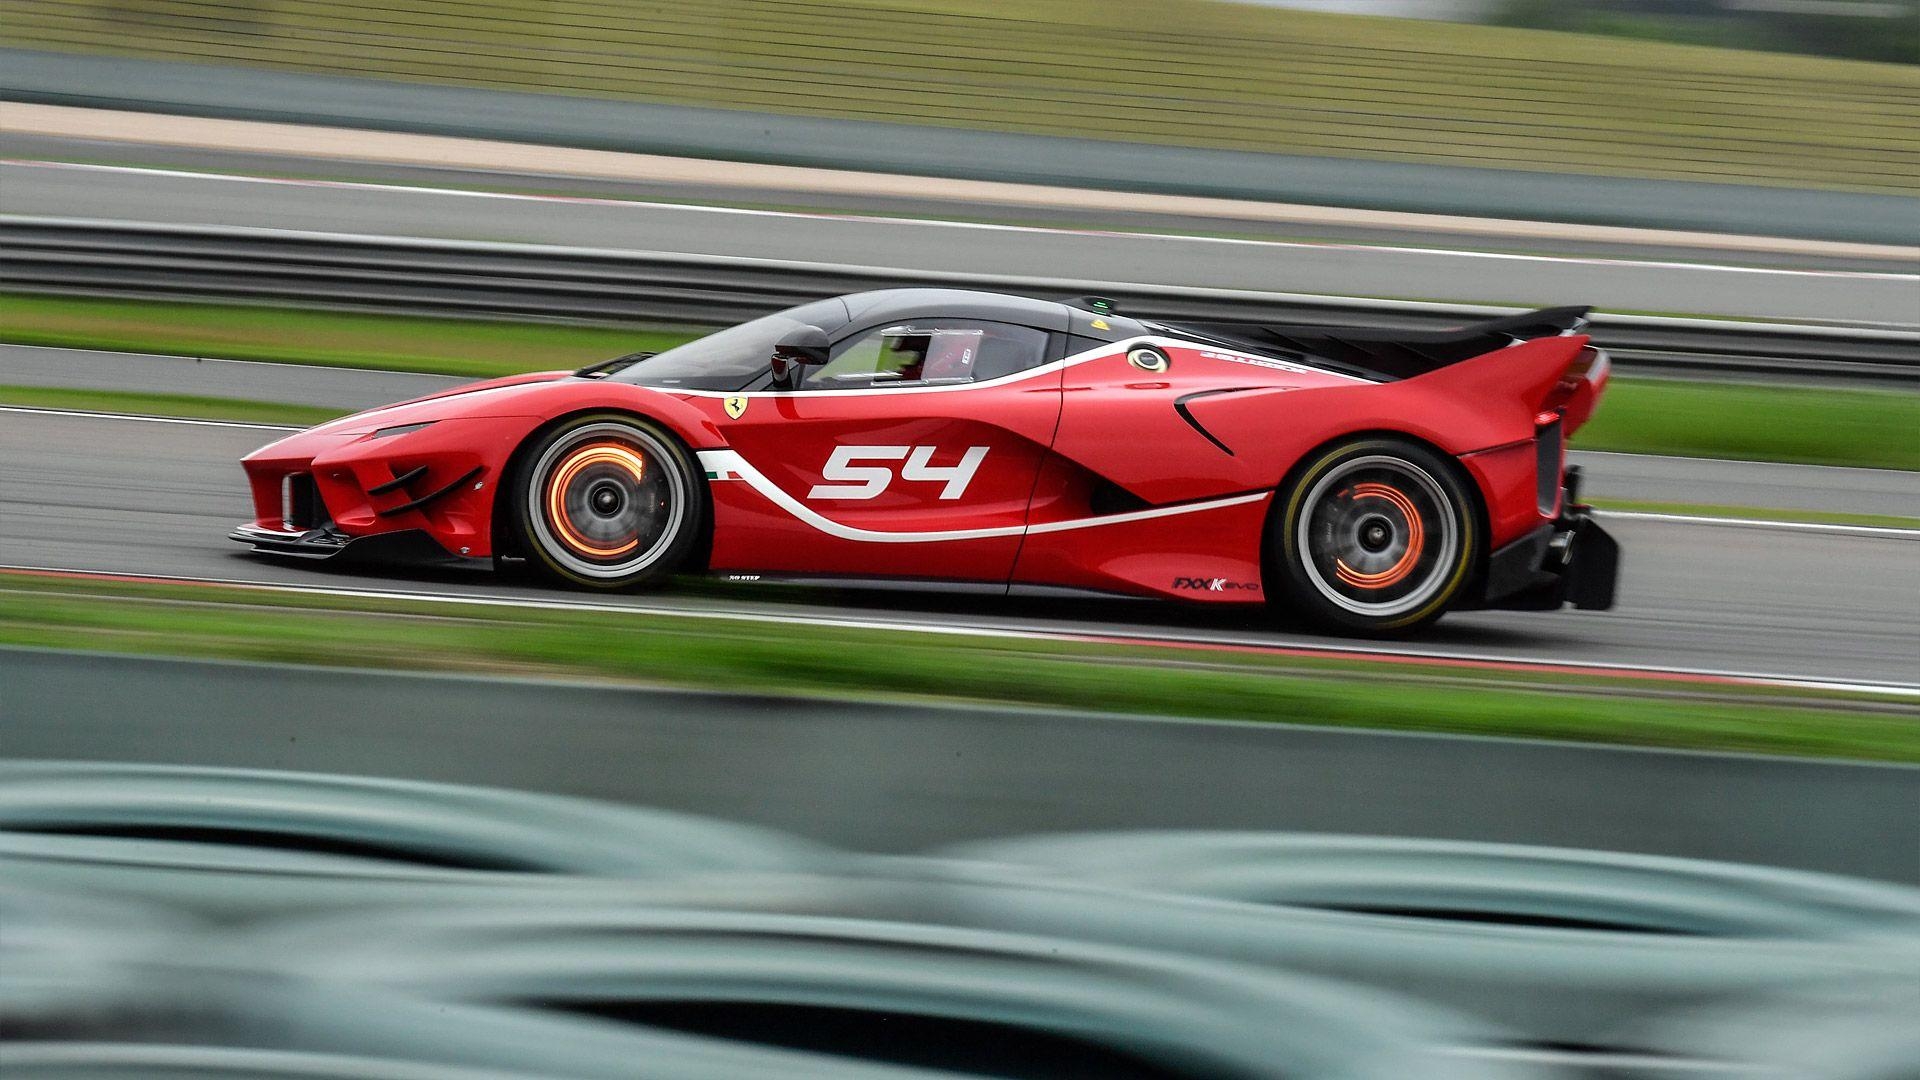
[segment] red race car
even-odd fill
[[[1441,333],[1239,323],[1166,324],[1124,317],[1099,298],[1062,303],[975,292],[901,288],[825,299],[756,319],[656,355],[631,355],[579,370],[501,378],[333,421],[262,448],[243,459],[258,517],[231,535],[263,552],[312,557],[372,549],[523,565],[557,581],[601,589],[649,586],[676,572],[709,572],[733,579],[931,583],[1019,594],[1103,593],[1217,604],[1278,603],[1346,632],[1401,633],[1463,607],[1607,609],[1612,601],[1619,549],[1577,503],[1577,471],[1564,467],[1563,442],[1592,414],[1610,365],[1581,332],[1586,309],[1550,309]]]

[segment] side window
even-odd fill
[[[1047,333],[1034,328],[986,321],[927,318],[887,325],[850,338],[835,347],[830,362],[810,372],[803,385],[806,390],[827,390],[899,385],[946,385],[994,379],[1041,364],[1047,353]]]

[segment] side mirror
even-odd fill
[[[828,362],[831,342],[825,331],[817,326],[803,325],[793,329],[775,345],[771,361],[771,369],[775,387],[791,388],[797,383],[800,367],[806,365],[822,365]]]

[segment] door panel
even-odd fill
[[[747,405],[736,419],[715,408],[716,422],[738,456],[773,492],[757,489],[755,478],[714,480],[716,527],[711,567],[719,570],[812,573],[1004,582],[1012,571],[1038,470],[1050,446],[1060,413],[1059,372],[1055,370],[998,384],[768,392],[741,396]]]

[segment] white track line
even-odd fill
[[[1827,534],[1897,539],[1920,540],[1920,528],[1850,525],[1846,524],[1645,512],[1618,511],[1599,508],[1594,513],[1604,519],[1618,519],[1809,532]]]
[[[183,418],[86,410],[0,405],[0,412],[33,415],[57,416],[92,419],[225,428],[232,428],[284,432],[295,432],[305,429],[295,426],[262,424],[189,418]]]
[[[1803,470],[1821,470],[1888,474],[1911,478],[1920,477],[1914,471],[1884,467],[1850,466],[1794,462],[1785,462],[1738,458],[1718,458],[1669,454],[1654,454],[1569,448],[1569,455],[1582,458],[1594,457],[1695,462],[1705,465],[1751,466]]]
[[[684,158],[348,128],[180,116],[11,102],[0,103],[0,129],[64,138],[273,153],[298,160],[373,163],[531,176],[546,181],[564,177],[812,195],[928,199],[952,205],[1093,210],[1124,214],[1157,213],[1200,218],[1448,233],[1536,245],[1543,241],[1579,241],[1748,252],[1911,261],[1920,248],[1717,233],[1351,209],[1226,198],[1153,195],[1042,184],[955,179]]]
[[[0,563],[0,571],[26,571],[89,578],[214,585],[254,591],[333,596],[352,599],[378,599],[453,606],[572,611],[837,628],[1015,640],[1087,640],[1257,651],[1310,653],[1367,659],[1453,662],[1494,667],[1589,672],[1600,674],[1666,676],[1758,686],[1874,695],[1920,700],[1920,684],[1876,683],[1772,673],[1518,657],[1504,655],[1349,643],[1334,644],[1296,640],[1254,641],[1187,633],[1171,627],[1149,631],[1106,628],[1068,629],[1033,629],[953,622],[950,614],[924,616],[941,622],[917,621],[915,617],[879,618],[711,608],[684,608],[644,602],[614,603],[582,599],[436,593],[394,589],[308,585],[201,576],[165,575]]]
[[[138,361],[155,360],[189,360],[199,363],[249,366],[303,371],[336,372],[345,375],[362,374],[399,376],[411,378],[442,379],[454,382],[476,381],[480,376],[457,376],[428,372],[304,363],[289,361],[251,360],[226,357],[179,353],[147,353],[127,350],[29,344],[0,341],[0,350],[18,349],[45,352],[67,352],[103,357],[126,358]]]
[[[1346,250],[1536,263],[1549,266],[1620,266],[1705,271],[1755,276],[1920,282],[1920,275],[1871,271],[1790,269],[1687,261],[1537,255],[1438,248],[1325,242],[1313,243],[1088,229],[1074,229],[841,213],[782,211],[586,196],[562,196],[357,181],[316,180],[143,167],[0,158],[0,166],[101,172],[138,176],[274,186],[373,191],[444,198],[468,198],[553,204],[565,203],[744,217],[826,220],[911,227],[931,227],[986,232],[1013,232],[1061,236],[1123,237],[1164,242],[1248,246],[1285,250]]]

